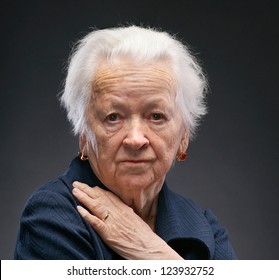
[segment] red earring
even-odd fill
[[[176,156],[177,161],[185,161],[187,157],[187,154],[185,152],[181,152],[180,154]]]
[[[88,160],[88,156],[83,154],[82,152],[79,152],[78,155],[81,160],[84,161]]]

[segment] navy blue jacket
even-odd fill
[[[15,259],[89,259],[112,260],[121,258],[104,243],[88,222],[81,217],[76,208],[79,203],[72,194],[72,184],[75,180],[86,183],[91,186],[98,186],[106,188],[98,179],[93,172],[88,162],[75,157],[66,173],[54,181],[50,182],[39,188],[31,197],[26,205],[21,218],[20,227],[15,250]],[[236,259],[235,254],[229,241],[226,229],[220,225],[211,211],[202,209],[190,200],[170,191],[165,183],[159,195],[158,212],[156,222],[156,233],[185,259]]]

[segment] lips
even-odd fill
[[[150,162],[148,161],[144,160],[146,161],[140,160],[127,160],[123,162],[128,163],[134,163],[135,164],[139,163],[143,163]]]
[[[138,163],[145,162],[147,161],[139,160],[128,160],[124,162]]]
[[[152,161],[153,160],[145,159],[139,159],[135,160],[131,159],[126,159],[128,160],[124,160],[121,162],[128,163],[135,163],[133,164],[142,163],[147,163]]]

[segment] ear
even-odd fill
[[[177,153],[177,155],[180,155],[182,153],[186,153],[187,149],[188,149],[189,141],[189,135],[187,131],[185,130],[187,129],[185,129],[182,135],[181,139]]]

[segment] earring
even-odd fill
[[[186,160],[187,154],[185,152],[181,152],[180,154],[176,156],[177,161],[181,162],[179,161],[185,161]]]
[[[88,160],[88,156],[83,154],[82,152],[79,152],[78,155],[81,160],[84,161]]]

